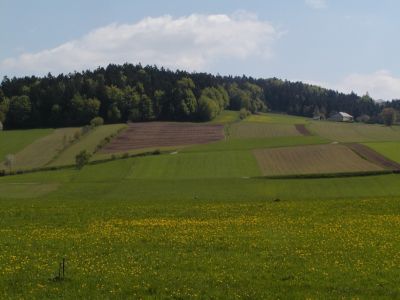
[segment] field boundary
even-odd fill
[[[379,153],[365,145],[358,143],[347,143],[346,146],[362,158],[373,163],[383,167],[383,168],[391,170],[400,171],[400,164],[396,162],[389,159],[383,155]]]
[[[374,176],[381,175],[396,174],[400,174],[400,170],[382,170],[380,171],[370,171],[352,172],[330,173],[325,173],[303,174],[299,174],[268,176],[264,176],[252,177],[252,179],[303,179],[334,178],[355,177]]]
[[[68,164],[70,165],[51,166],[47,166],[38,168],[28,169],[23,170],[21,169],[9,172],[0,170],[0,177],[20,175],[24,174],[35,173],[45,171],[55,171],[76,168],[76,164]],[[149,151],[140,153],[132,154],[123,154],[119,156],[115,155],[109,158],[101,159],[91,161],[86,165],[94,165],[113,161],[118,160],[140,157],[155,155],[170,154],[172,151],[162,151],[156,150],[154,151]]]

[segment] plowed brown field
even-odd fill
[[[144,123],[133,123],[129,124],[128,128],[122,132],[101,150],[107,153],[122,152],[136,149],[140,149],[162,147],[201,144],[217,141],[224,138],[224,129],[223,125],[209,124],[179,123],[167,122],[148,122]]]
[[[364,158],[387,169],[398,170],[400,170],[400,164],[389,159],[385,157],[379,153],[368,147],[364,145],[356,143],[352,143],[347,145],[350,148]]]
[[[255,150],[254,153],[256,157],[263,174],[268,176],[283,175],[308,174],[343,173],[350,172],[376,171],[383,170],[383,166],[377,165],[362,158],[347,147],[343,145],[331,145],[300,146],[294,147],[269,149]]]

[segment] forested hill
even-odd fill
[[[80,125],[88,124],[93,117],[99,116],[109,123],[132,121],[167,120],[188,121],[203,121],[212,119],[224,109],[240,110],[245,109],[254,113],[268,109],[297,115],[310,116],[316,114],[327,115],[334,111],[345,111],[357,117],[362,115],[377,116],[383,107],[368,96],[359,97],[355,94],[346,94],[298,82],[283,81],[278,79],[256,79],[249,77],[216,76],[204,73],[190,73],[182,71],[172,71],[156,67],[127,64],[121,65],[110,65],[105,68],[99,68],[93,71],[76,72],[65,75],[53,76],[49,74],[44,77],[3,78],[0,89],[0,120],[7,128],[52,127]]]

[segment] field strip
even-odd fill
[[[357,143],[351,143],[346,145],[355,152],[362,157],[367,160],[383,167],[384,168],[392,170],[400,170],[400,164],[389,159],[372,149],[364,145]]]
[[[309,174],[347,173],[360,172],[366,172],[381,171],[385,169],[380,165],[375,164],[364,159],[355,153],[349,148],[343,145],[329,145],[300,146],[285,148],[262,149],[254,150],[253,152],[256,158],[264,176],[298,175]]]
[[[137,149],[142,149],[160,147],[179,146],[188,145],[203,144],[211,142],[219,141],[224,139],[224,125],[208,124],[181,123],[165,122],[148,122],[144,123],[133,123],[129,124],[127,129],[123,131],[101,150],[102,153],[111,153],[122,152]]]
[[[232,138],[265,138],[280,137],[297,136],[301,136],[305,134],[303,134],[297,130],[295,126],[291,124],[277,124],[263,123],[240,122],[231,125],[231,129],[230,133]]]
[[[304,124],[295,124],[295,127],[298,132],[304,136],[311,136],[312,134],[306,127]]]

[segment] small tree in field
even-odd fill
[[[104,122],[103,118],[100,117],[97,117],[93,118],[90,122],[90,123],[92,127],[96,127],[100,126],[104,124]]]
[[[89,162],[91,155],[88,151],[84,150],[83,150],[75,157],[76,165],[77,169],[82,169],[85,164],[89,163]]]
[[[9,168],[10,173],[12,170],[12,168],[15,162],[15,158],[14,155],[10,154],[8,154],[5,158],[5,160],[4,165],[8,168]]]
[[[385,125],[388,126],[389,126],[393,125],[396,121],[396,117],[397,111],[392,108],[384,108],[382,111],[381,116]]]

